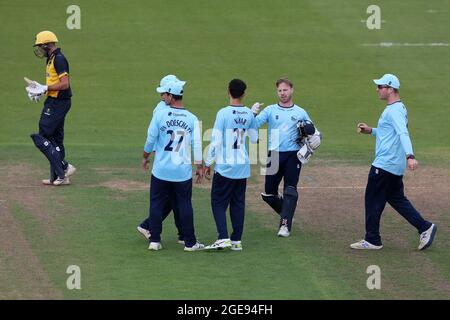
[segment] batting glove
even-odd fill
[[[39,86],[29,86],[25,88],[29,97],[31,101],[38,102],[42,95],[43,96],[45,94],[47,86],[43,86],[41,85]]]
[[[44,93],[48,90],[48,86],[44,85],[42,85],[36,81],[28,79],[27,77],[24,77],[25,82],[27,83],[27,87],[30,88],[36,89],[38,92],[41,91]]]
[[[35,103],[39,102],[40,99],[42,95],[35,95],[28,92],[28,95],[29,99],[33,102],[37,102]]]

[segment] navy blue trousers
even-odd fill
[[[175,197],[173,194],[169,195],[170,199],[163,211],[163,222],[170,213],[172,210],[174,214],[174,220],[176,227],[178,231],[178,239],[180,240],[184,240],[183,238],[181,224],[179,220],[179,212],[178,208],[176,205]],[[150,231],[151,233],[150,224],[150,220],[148,216],[140,225],[143,228]]]
[[[233,241],[241,241],[244,225],[245,207],[246,179],[231,179],[223,176],[216,172],[213,177],[211,196],[211,204],[214,217],[218,234],[218,239],[224,239],[229,238],[227,227],[226,212],[229,205],[230,209],[230,215],[233,231],[230,238]]]
[[[149,223],[151,235],[150,240],[152,242],[160,242],[161,240],[162,225],[164,214],[167,210],[168,205],[173,201],[178,209],[179,215],[179,221],[181,226],[181,230],[185,243],[185,247],[192,247],[196,242],[194,227],[193,213],[193,209],[191,200],[192,196],[192,179],[180,182],[172,182],[159,179],[152,175],[150,185],[150,210]],[[173,195],[173,200],[171,199],[171,195]]]
[[[398,176],[376,167],[372,166],[369,173],[365,196],[365,207],[366,231],[365,240],[374,245],[382,245],[379,229],[381,216],[387,202],[413,226],[421,233],[431,227],[431,223],[423,219],[421,215],[413,206],[409,200],[405,197],[404,193],[403,176]]]
[[[284,179],[284,190],[288,186],[297,187],[301,170],[301,163],[297,157],[297,151],[279,152],[273,151],[269,151],[268,158],[269,161],[267,165],[268,169],[267,173],[274,173],[272,174],[267,174],[265,178],[265,193],[270,194],[277,195],[279,186],[282,179]]]
[[[296,188],[298,184],[301,170],[301,163],[298,159],[297,155],[297,151],[278,152],[274,151],[269,151],[268,157],[267,172],[273,174],[266,174],[265,181],[265,194],[278,195],[278,191],[282,178],[284,181],[284,190],[289,186]],[[289,229],[291,229],[292,221],[295,211],[296,204],[291,215],[280,215],[280,226],[286,221]]]
[[[51,180],[56,179],[56,173],[57,171],[61,172],[67,169],[68,164],[65,160],[64,133],[65,118],[71,107],[71,99],[56,99],[49,96],[45,101],[41,114],[39,124],[39,135],[40,135],[48,139],[60,154],[60,159],[62,160],[60,168],[56,168],[50,167]]]

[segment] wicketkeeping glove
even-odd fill
[[[307,141],[310,146],[313,150],[317,149],[320,146],[321,142],[321,134],[316,128],[314,134],[307,137]]]
[[[308,142],[306,142],[300,149],[297,153],[298,160],[303,164],[309,163],[308,162],[310,158],[313,154],[314,152],[312,148],[310,147]]]

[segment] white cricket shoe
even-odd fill
[[[352,244],[349,246],[353,249],[362,250],[377,250],[382,249],[383,246],[377,246],[370,243],[365,240],[361,240],[361,241]]]
[[[141,234],[142,234],[148,241],[151,235],[149,231],[150,230],[145,229],[140,226],[137,226],[137,231]]]
[[[231,240],[228,238],[226,239],[219,239],[212,244],[208,246],[205,247],[206,250],[221,250],[229,248],[233,247],[232,246]]]
[[[191,247],[186,247],[185,246],[184,251],[188,251],[190,252],[195,251],[199,251],[205,249],[205,246],[202,244],[198,242],[196,244]]]
[[[162,248],[162,246],[160,242],[150,242],[148,249],[149,250],[155,250],[155,251],[163,249]]]
[[[290,235],[290,233],[287,226],[286,225],[282,225],[279,230],[277,235],[279,236],[277,237],[289,237]]]
[[[70,181],[68,177],[66,177],[62,179],[58,177],[57,179],[53,181],[53,185],[56,186],[66,185],[70,185]]]
[[[65,171],[65,176],[68,177],[74,175],[76,171],[76,167],[75,167],[69,163],[67,169]]]
[[[418,249],[421,250],[423,250],[429,247],[432,243],[434,239],[437,229],[437,228],[435,224],[432,224],[431,227],[422,233],[421,233],[420,237],[420,241]]]
[[[178,239],[177,242],[178,244],[185,245],[185,244],[184,240],[182,240]]]
[[[49,179],[43,179],[42,182],[42,184],[47,185],[53,185],[53,182]]]
[[[231,241],[231,250],[236,251],[242,251],[243,247],[242,249],[242,242],[240,241]]]

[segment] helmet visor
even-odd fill
[[[47,50],[41,45],[34,45],[33,47],[34,53],[37,57],[42,58],[46,57],[47,55]]]

